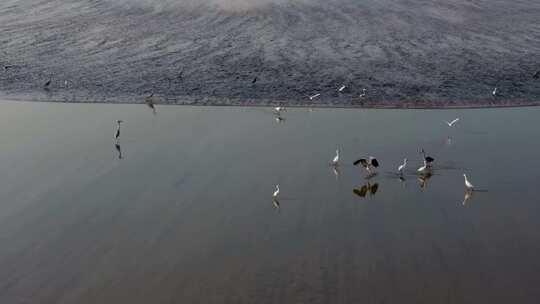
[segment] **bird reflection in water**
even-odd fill
[[[368,182],[368,183],[364,185],[360,188],[355,188],[353,189],[353,193],[354,193],[360,197],[365,198],[369,193],[369,196],[374,196],[377,192],[379,188],[379,184],[377,183],[372,184]]]
[[[275,121],[278,123],[283,123],[285,122],[285,118],[280,115],[275,115]]]
[[[462,205],[465,206],[471,197],[472,197],[473,193],[472,191],[465,191],[464,199],[463,200]]]
[[[115,144],[115,148],[118,153],[118,159],[122,159],[123,157],[123,156],[120,144],[118,143],[120,142],[116,142]]]
[[[331,167],[337,181],[339,178],[340,174],[340,170],[338,166],[333,166]]]
[[[429,172],[419,175],[418,179],[420,188],[423,190],[424,190],[427,188],[429,179],[433,176],[432,173]]]
[[[279,211],[280,209],[280,203],[278,199],[277,198],[273,198],[272,202],[275,209]]]

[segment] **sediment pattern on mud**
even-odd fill
[[[275,103],[357,106],[438,107],[466,105],[511,105],[534,104],[540,101],[540,80],[532,77],[540,67],[540,2],[531,0],[460,0],[438,1],[342,0],[264,1],[256,2],[213,0],[202,2],[138,0],[134,1],[82,0],[4,0],[0,5],[0,63],[8,68],[0,71],[0,90],[2,95],[35,100],[66,100],[84,102],[143,102],[146,95],[153,91],[155,102],[202,104],[248,104],[259,105]],[[43,85],[50,77],[52,81],[49,90],[43,90]],[[321,92],[320,98],[310,101],[307,96]],[[336,90],[342,83],[348,85],[342,94]],[[499,96],[492,98],[493,87],[498,87]],[[360,97],[364,88],[368,90],[365,97]]]

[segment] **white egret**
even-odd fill
[[[407,158],[404,158],[403,163],[404,164],[401,164],[398,168],[398,172],[401,176],[402,175],[405,168],[407,164]]]
[[[474,191],[474,187],[472,183],[470,183],[466,174],[463,174],[464,178],[465,186],[466,187],[468,191]]]
[[[340,93],[344,91],[346,87],[346,85],[342,84],[344,85],[342,85],[338,88],[338,92],[340,92]]]
[[[365,97],[367,93],[367,90],[364,88],[363,87],[362,93],[360,95],[361,98]]]
[[[277,184],[276,187],[276,189],[273,194],[273,198],[276,199],[278,198],[280,191],[279,184]]]
[[[282,106],[277,106],[279,107],[275,107],[274,110],[275,114],[279,115],[282,112],[286,111],[286,108]]]
[[[322,94],[318,93],[316,94],[315,94],[311,96],[308,97],[310,98],[308,99],[313,100],[321,95]]]
[[[339,153],[339,149],[336,149],[336,154],[332,161],[332,165],[334,166],[338,166],[339,164],[339,157],[340,159]]]
[[[497,96],[497,92],[498,88],[496,86],[492,92],[492,96],[495,97]]]
[[[457,118],[451,121],[452,122],[445,121],[446,124],[450,127],[451,127],[461,119],[459,118]]]

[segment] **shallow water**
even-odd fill
[[[540,293],[535,283],[540,279],[540,216],[538,207],[540,154],[538,119],[540,108],[457,110],[402,110],[288,109],[281,124],[276,122],[269,108],[158,106],[156,116],[144,105],[65,104],[0,102],[0,244],[0,303],[423,303],[536,303]],[[377,176],[368,181],[375,193],[362,198],[352,191],[368,184],[363,172],[351,164],[360,156],[374,155],[382,162]],[[421,163],[420,146],[436,159],[434,174],[423,188],[414,171]],[[464,204],[463,173],[467,173],[478,189]],[[402,183],[393,172],[405,156],[410,159],[405,179]],[[116,119],[124,119],[120,138],[121,160],[113,140]],[[342,162],[337,177],[328,164],[339,146]],[[282,185],[278,209],[271,197],[276,183]],[[442,121],[462,117],[453,129],[446,126]]]

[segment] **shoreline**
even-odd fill
[[[367,100],[360,103],[355,103],[349,104],[336,102],[316,103],[291,102],[291,100],[274,100],[248,99],[241,101],[238,99],[211,97],[183,97],[177,96],[171,97],[153,96],[152,103],[159,106],[169,105],[178,106],[221,107],[271,107],[280,105],[291,108],[312,108],[323,109],[327,108],[344,109],[390,109],[413,110],[436,110],[469,109],[510,108],[536,107],[540,106],[540,101],[499,101],[496,103],[489,103],[481,101],[477,102],[434,102],[420,101],[416,102],[406,101],[389,102],[389,101],[376,102]],[[85,99],[69,98],[62,96],[47,98],[39,98],[38,96],[25,94],[0,94],[0,100],[4,101],[21,102],[32,102],[37,103],[41,102],[54,103],[87,104],[144,104],[147,97],[134,95],[132,96],[124,96],[113,98],[89,98]],[[180,103],[179,100],[185,100]]]

